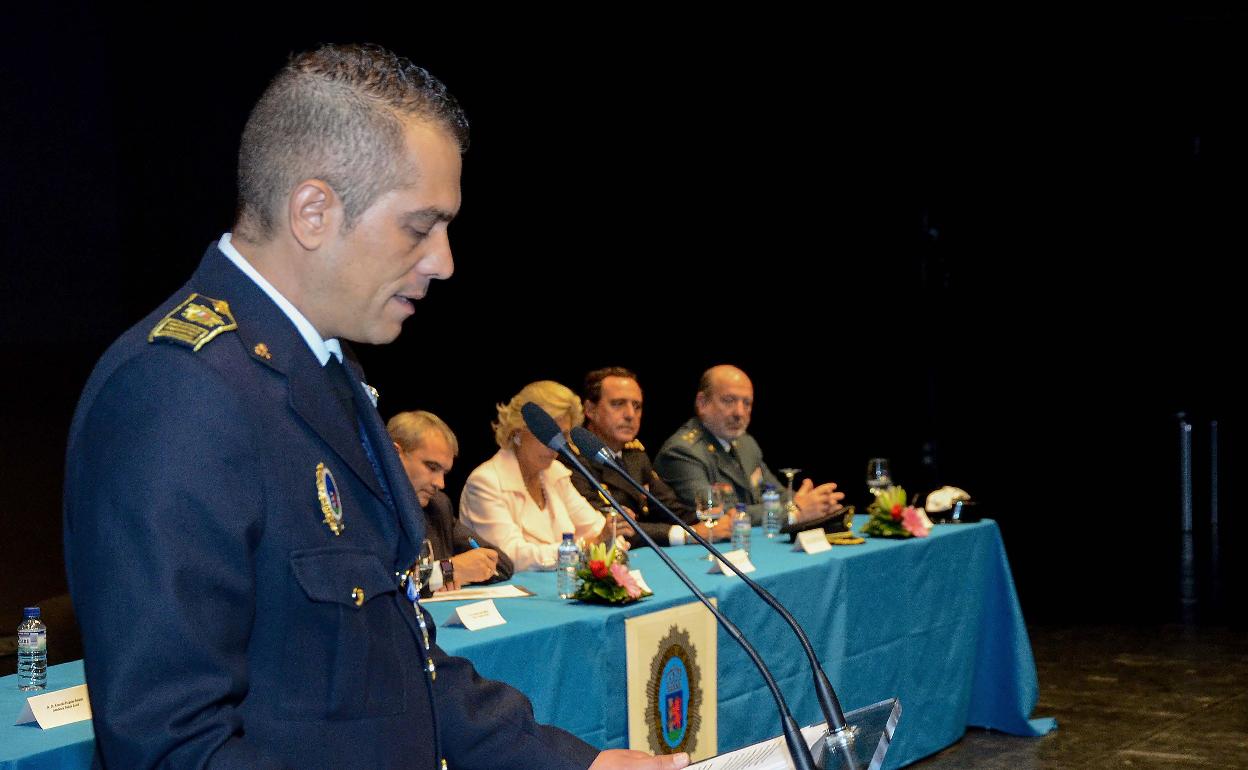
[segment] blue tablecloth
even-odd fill
[[[37,692],[25,692],[18,690],[18,676],[14,674],[0,678],[0,770],[34,769],[43,770],[58,770],[62,768],[90,768],[94,736],[91,721],[84,721],[46,730],[41,729],[37,723],[14,725],[27,697],[43,693]],[[49,667],[48,673],[47,692],[82,684],[84,680],[83,664],[81,660]]]
[[[1056,727],[1052,719],[1028,719],[1039,692],[1034,663],[998,526],[989,522],[937,526],[929,539],[874,540],[813,555],[791,552],[786,539],[767,542],[755,528],[752,558],[758,569],[752,576],[783,601],[809,634],[846,711],[897,695],[904,709],[887,765],[898,768],[956,742],[969,724],[1021,735],[1041,735]],[[642,549],[632,557],[656,595],[632,606],[612,609],[555,599],[553,573],[520,573],[514,581],[539,593],[536,597],[496,602],[508,624],[471,633],[460,627],[441,627],[437,639],[446,651],[470,658],[483,675],[507,681],[531,696],[538,719],[562,726],[597,746],[622,748],[627,742],[624,618],[694,600],[653,553]],[[709,574],[696,546],[667,549],[757,647],[780,684],[798,721],[805,725],[822,719],[799,644],[786,626],[736,578]],[[769,693],[746,655],[721,631],[719,637],[719,751],[731,750],[778,734],[781,728]],[[0,678],[0,704],[10,724],[0,724],[0,769],[89,767],[91,728],[87,722],[50,730],[11,726],[22,704],[15,677]],[[50,668],[49,688],[65,687],[82,682],[81,662]],[[440,627],[452,613],[453,602],[428,605]]]
[[[999,530],[994,522],[936,526],[928,539],[874,540],[813,555],[792,552],[786,538],[767,542],[756,527],[753,533],[753,577],[779,598],[806,630],[846,711],[896,696],[902,701],[902,715],[887,766],[900,767],[955,743],[970,724],[1024,736],[1042,735],[1057,726],[1053,719],[1029,719],[1039,692],[1034,662]],[[653,553],[641,549],[632,557],[656,595],[628,608],[606,608],[556,600],[552,573],[521,573],[515,581],[539,593],[537,597],[496,602],[508,625],[471,632],[458,627],[440,627],[437,638],[445,650],[470,658],[483,675],[509,682],[531,696],[538,719],[564,727],[599,747],[627,746],[624,618],[695,600]],[[667,549],[761,652],[800,724],[822,721],[803,653],[790,629],[737,578],[709,574],[696,546]],[[719,636],[719,752],[727,751],[780,734],[773,699],[751,662],[721,629]],[[433,604],[430,610],[441,626],[455,605]]]

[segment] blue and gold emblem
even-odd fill
[[[659,653],[651,660],[651,672],[647,690],[646,722],[649,727],[648,740],[651,751],[656,754],[666,754],[678,752],[692,752],[696,749],[697,731],[701,722],[700,707],[702,698],[696,649],[692,644],[687,631],[673,625],[658,646]]]
[[[324,463],[318,463],[316,470],[316,484],[317,494],[321,509],[324,515],[324,521],[335,536],[341,535],[344,528],[341,500],[336,482],[331,471],[325,467]]]

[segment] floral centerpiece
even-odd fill
[[[578,587],[573,598],[588,602],[615,604],[624,604],[636,601],[652,593],[643,590],[629,573],[627,566],[621,562],[617,548],[613,544],[609,549],[604,543],[596,543],[588,551],[587,557],[577,571]]]
[[[903,538],[928,536],[933,525],[923,508],[907,505],[907,494],[901,486],[891,486],[882,490],[868,508],[869,519],[862,531],[875,537]]]

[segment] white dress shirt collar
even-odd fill
[[[231,233],[226,233],[221,236],[217,246],[227,258],[256,284],[283,312],[295,326],[321,365],[325,365],[332,353],[341,363],[343,356],[340,342],[336,338],[323,339],[307,318],[249,263],[245,257],[231,244]]]

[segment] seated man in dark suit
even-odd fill
[[[620,367],[610,367],[592,371],[586,375],[581,393],[587,429],[595,433],[616,456],[616,461],[639,483],[688,524],[696,522],[695,510],[679,498],[669,485],[655,473],[641,443],[637,439],[643,406],[642,393],[635,373]],[[591,456],[588,464],[612,496],[632,513],[644,530],[660,545],[683,545],[686,540],[685,532],[658,509],[652,510],[646,497],[636,490],[616,471]],[[577,489],[596,507],[606,504],[589,481],[574,472],[572,480]],[[731,517],[723,517],[713,531],[716,539],[727,539],[731,533]],[[629,537],[631,546],[645,545],[639,536]]]
[[[761,493],[768,483],[782,490],[783,485],[766,464],[759,443],[747,432],[755,393],[751,381],[741,369],[730,365],[720,365],[708,369],[701,377],[695,400],[696,416],[690,419],[665,441],[655,459],[655,469],[671,486],[682,500],[692,503],[708,484],[732,484],[737,501],[745,502],[754,524],[762,524]],[[839,509],[844,493],[836,491],[837,485],[831,482],[816,486],[806,478],[794,493],[795,521],[808,521],[830,514]]]
[[[393,415],[386,427],[426,517],[426,533],[438,561],[429,580],[431,590],[454,590],[467,584],[495,582],[509,579],[515,571],[510,558],[471,529],[459,521],[445,492],[445,474],[449,472],[458,453],[458,440],[447,424],[434,414],[424,411],[409,411]]]

